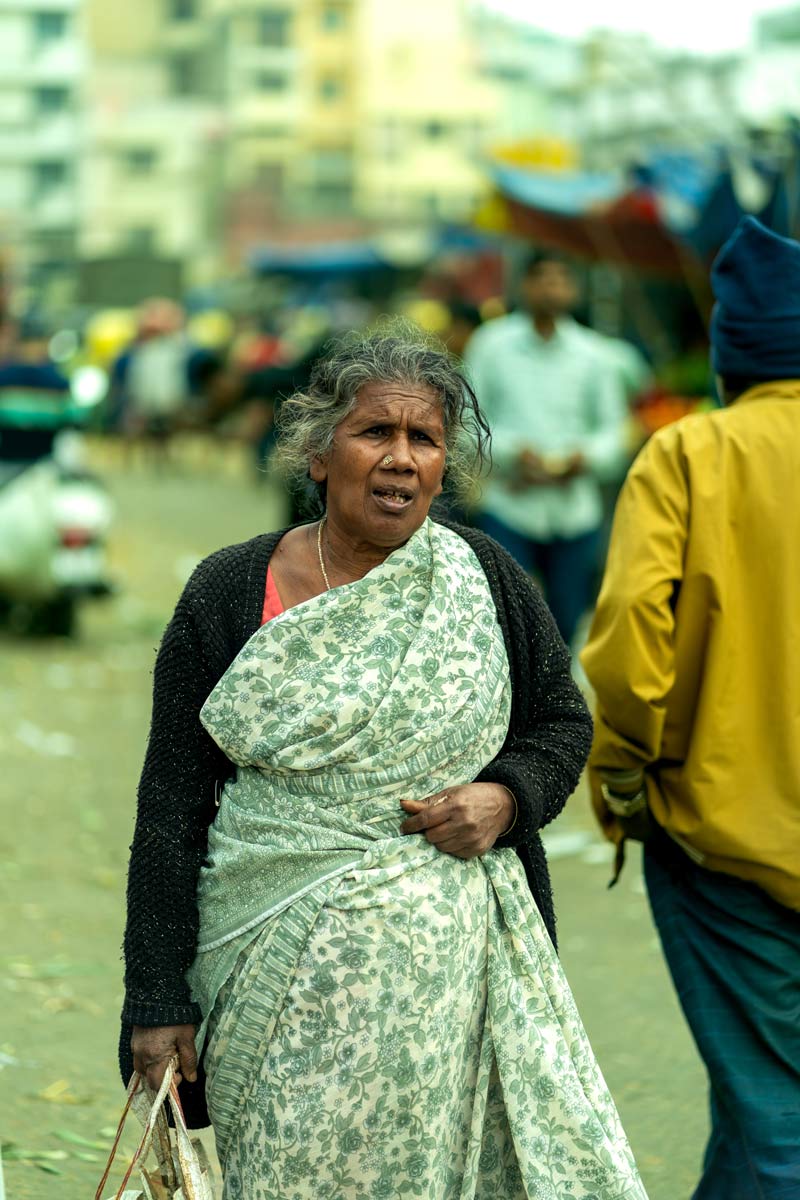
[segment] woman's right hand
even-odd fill
[[[172,1026],[154,1027],[134,1026],[131,1040],[134,1068],[146,1080],[149,1087],[156,1091],[160,1088],[170,1059],[176,1055],[179,1059],[179,1069],[174,1076],[177,1084],[185,1077],[190,1083],[197,1080],[197,1056],[195,1046],[195,1025],[189,1024]]]

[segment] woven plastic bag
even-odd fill
[[[127,1101],[121,1117],[107,1166],[96,1191],[95,1200],[101,1200],[115,1159],[125,1122],[131,1109],[139,1117],[145,1130],[117,1192],[105,1200],[214,1200],[209,1162],[201,1143],[189,1135],[174,1078],[179,1061],[174,1057],[169,1064],[159,1091],[155,1095],[139,1074],[134,1074],[129,1085]],[[148,1171],[144,1162],[152,1148],[157,1168]],[[174,1131],[170,1130],[167,1118],[167,1105],[171,1110],[174,1122]],[[127,1187],[135,1179],[136,1187]]]

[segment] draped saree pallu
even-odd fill
[[[422,835],[400,836],[401,801],[472,781],[499,751],[507,733],[511,701],[508,661],[487,581],[471,549],[453,532],[430,522],[363,579],[290,609],[254,634],[207,700],[200,719],[239,770],[224,789],[199,886],[200,939],[189,983],[206,1019],[197,1038],[206,1044],[207,1093],[229,1200],[422,1197],[428,1200],[567,1198],[583,1200],[646,1200],[626,1141],[515,852],[506,848],[467,862],[434,848]]]

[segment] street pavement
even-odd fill
[[[122,998],[120,953],[126,864],[134,813],[134,792],[146,738],[152,667],[160,633],[185,579],[197,561],[220,546],[278,526],[284,517],[280,493],[268,480],[255,483],[236,447],[215,447],[200,440],[182,446],[178,464],[163,471],[148,463],[124,464],[110,447],[98,447],[95,455],[114,495],[118,513],[111,539],[113,569],[121,585],[116,599],[88,607],[76,641],[0,638],[0,1125],[7,1200],[86,1200],[94,1191],[124,1096],[115,1070],[117,1020]],[[636,851],[617,888],[609,892],[610,853],[597,838],[582,789],[548,833],[563,963],[600,1063],[620,1110],[651,1200],[689,1200],[708,1128],[703,1073],[679,1012],[649,916]]]

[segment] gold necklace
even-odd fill
[[[322,538],[323,528],[326,522],[327,517],[325,516],[319,521],[318,530],[317,542],[319,563],[324,582],[327,590],[331,591],[331,586],[324,563],[322,549]]]

